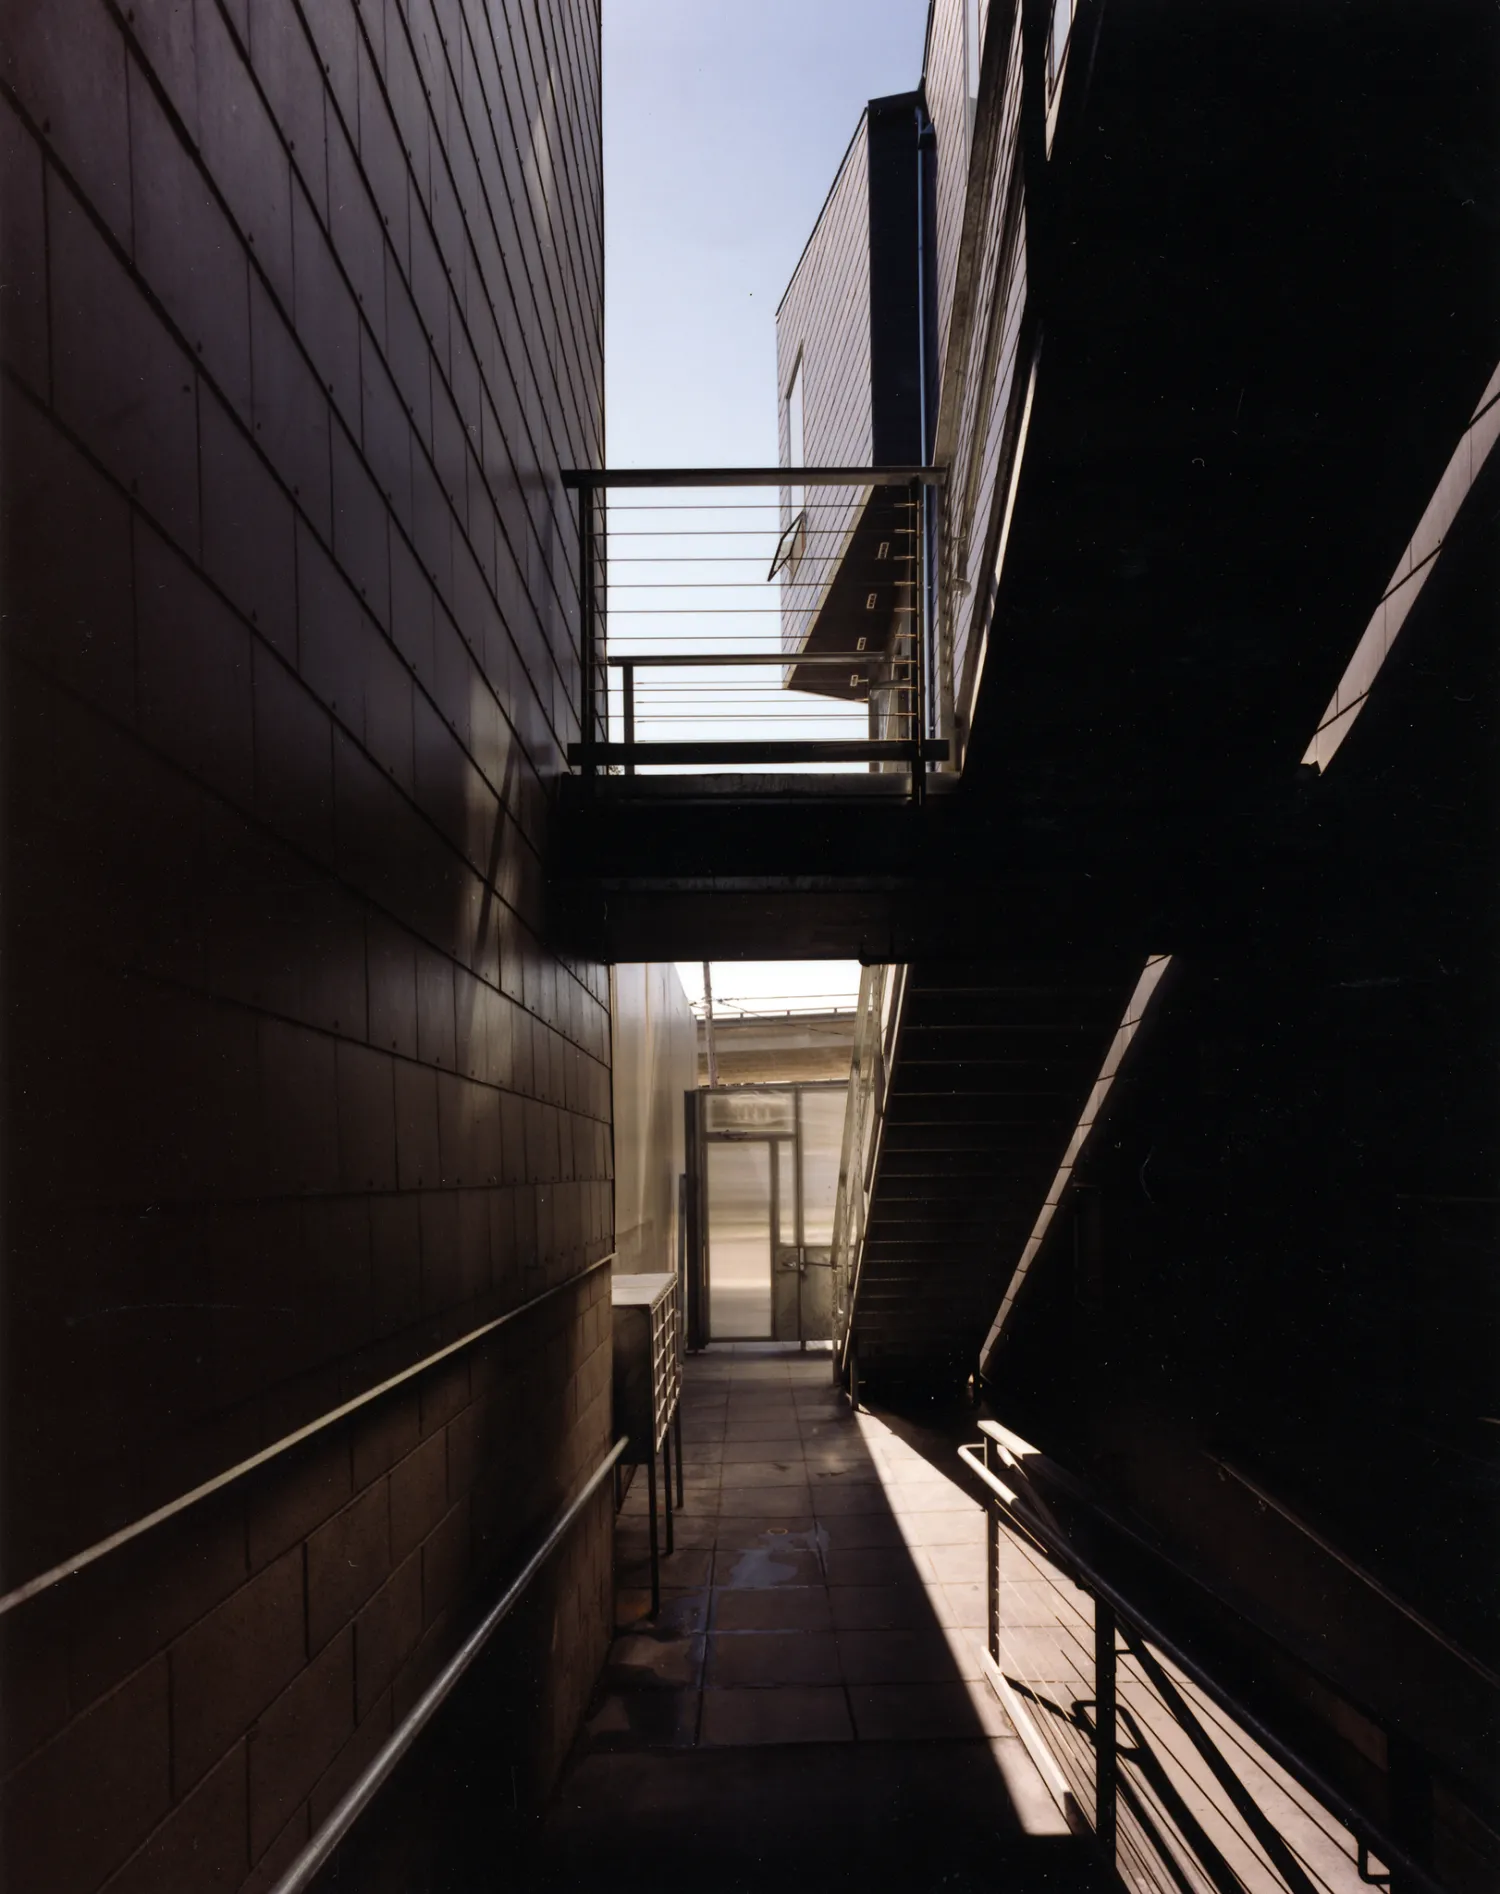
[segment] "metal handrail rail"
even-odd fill
[[[1131,1626],[1144,1641],[1154,1646],[1330,1812],[1353,1834],[1358,1842],[1432,1894],[1448,1894],[1427,1869],[1387,1835],[1318,1771],[1269,1728],[1135,1603],[1097,1570],[1037,1508],[1025,1506],[1019,1494],[1000,1480],[981,1458],[983,1442],[958,1446],[958,1455],[1027,1537],[1038,1543],[1119,1619]],[[1192,1583],[1191,1574],[1164,1554],[1158,1554],[1174,1575]],[[1004,1430],[994,1429],[997,1440]]]
[[[399,1386],[577,1284],[616,1259],[613,1250],[570,1277],[474,1329],[282,1437],[257,1452],[0,1596],[0,1616],[176,1515],[335,1424]]]
[[[716,652],[607,655],[603,661],[610,669],[627,669],[646,667],[665,668],[715,666],[772,665],[790,669],[808,666],[841,666],[889,662],[889,654],[879,650],[825,653],[791,651],[744,653],[720,653]]]
[[[564,1509],[514,1580],[398,1726],[272,1890],[272,1894],[302,1894],[367,1807],[520,1598],[619,1459],[629,1442],[621,1436],[568,1506]]]
[[[947,482],[947,468],[928,466],[847,467],[778,467],[770,468],[648,469],[564,469],[560,475],[564,488],[571,489],[744,486],[842,486],[919,484],[940,487]]]

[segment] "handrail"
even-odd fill
[[[0,1597],[0,1616],[167,1520],[327,1428],[409,1380],[582,1281],[615,1260],[613,1251],[573,1275],[477,1328],[291,1432],[252,1455],[15,1588]]]
[[[374,1798],[424,1728],[472,1664],[624,1452],[629,1438],[621,1435],[582,1488],[557,1519],[510,1586],[419,1699],[272,1890],[272,1894],[301,1894]]]
[[[737,486],[883,486],[911,484],[942,486],[948,477],[946,468],[928,466],[870,467],[779,467],[769,468],[649,469],[564,469],[560,475],[564,489],[643,488]]]
[[[1272,1731],[1168,1635],[1159,1624],[1101,1574],[1037,1508],[1029,1507],[976,1456],[984,1452],[982,1443],[960,1445],[957,1453],[1028,1537],[1039,1543],[1116,1615],[1159,1651],[1227,1714],[1249,1736],[1390,1867],[1398,1868],[1430,1894],[1448,1894],[1424,1866],[1391,1839],[1319,1772]],[[1191,1577],[1169,1558],[1166,1565],[1180,1577]]]

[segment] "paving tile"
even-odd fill
[[[935,1545],[914,1547],[912,1555],[923,1575],[941,1584],[956,1583],[984,1583],[987,1577],[985,1547],[981,1543],[969,1545]]]
[[[865,1684],[977,1680],[982,1673],[976,1656],[963,1632],[946,1633],[931,1622],[926,1627],[840,1631],[837,1635],[842,1674],[849,1684]]]
[[[1092,1671],[1092,1655],[1078,1639],[1091,1639],[1092,1633],[1083,1631],[1075,1638],[1062,1628],[1008,1626],[1002,1621],[1000,1628],[1000,1664],[1007,1675],[1015,1674],[1027,1680],[1060,1681],[1088,1676]]]
[[[830,1549],[825,1555],[829,1586],[921,1583],[924,1575],[904,1548],[877,1547],[852,1549]]]
[[[810,1492],[806,1482],[781,1486],[761,1486],[742,1488],[726,1488],[720,1493],[719,1508],[721,1516],[759,1516],[773,1519],[810,1514],[812,1509]]]
[[[668,1555],[663,1553],[659,1566],[661,1584],[683,1589],[699,1589],[709,1585],[713,1558],[712,1550],[704,1548],[681,1548]],[[650,1584],[649,1558],[621,1563],[619,1577],[622,1583],[634,1587]]]
[[[717,1520],[717,1544],[721,1552],[753,1548],[818,1551],[823,1543],[823,1536],[812,1516],[808,1514],[778,1518],[732,1514]]]
[[[776,1440],[799,1442],[802,1437],[795,1423],[777,1418],[736,1418],[726,1422],[724,1437],[726,1447],[733,1442]]]
[[[934,1620],[932,1594],[919,1583],[903,1584],[843,1585],[829,1589],[833,1626],[840,1631],[886,1630],[900,1627],[913,1628],[933,1626]]]
[[[705,1650],[704,1636],[682,1636],[657,1631],[637,1630],[615,1638],[609,1652],[604,1673],[606,1685],[613,1690],[636,1688],[695,1688],[700,1683]]]
[[[831,1685],[840,1681],[840,1649],[832,1631],[767,1631],[709,1634],[705,1679],[707,1686],[717,1688],[762,1688],[792,1685]]]
[[[911,1740],[1010,1735],[1009,1722],[987,1683],[945,1682],[850,1686],[849,1693],[856,1729],[861,1740]]]
[[[844,1516],[858,1513],[891,1515],[892,1509],[885,1488],[876,1482],[845,1480],[835,1483],[809,1483],[812,1491],[814,1509],[818,1516]]]
[[[1002,1580],[1000,1587],[999,1609],[1001,1625],[1021,1627],[1066,1624],[1081,1626],[1086,1622],[1070,1601],[1053,1586],[1042,1581],[1033,1582]]]
[[[907,1512],[898,1503],[894,1509],[908,1543],[925,1546],[948,1545],[973,1546],[982,1550],[984,1545],[984,1523],[982,1515],[968,1512],[941,1511],[925,1512]]]
[[[752,1465],[769,1461],[801,1465],[804,1459],[800,1441],[794,1435],[780,1438],[757,1435],[751,1438],[736,1438],[725,1441],[722,1450],[721,1465],[725,1472],[738,1465]]]
[[[988,1630],[988,1589],[986,1584],[951,1584],[938,1588],[946,1605],[947,1616],[941,1621],[970,1629]]]
[[[651,1593],[647,1588],[616,1588],[615,1617],[617,1634],[637,1628],[643,1624],[652,1625],[659,1631],[682,1636],[696,1635],[707,1631],[710,1594],[708,1590],[662,1590],[659,1614],[651,1619]]]
[[[783,1585],[769,1588],[719,1588],[712,1593],[712,1627],[715,1632],[824,1631],[831,1629],[830,1593],[824,1586]]]
[[[669,1747],[691,1747],[696,1740],[700,1701],[698,1690],[634,1690],[604,1693],[584,1723],[588,1742],[601,1749]]]
[[[720,1550],[716,1556],[715,1576],[718,1589],[762,1589],[784,1585],[817,1585],[823,1581],[823,1569],[816,1550],[753,1547],[739,1550]]]
[[[823,1515],[818,1522],[829,1549],[903,1549],[907,1542],[899,1523],[888,1514]],[[913,1566],[909,1575],[915,1580],[917,1575]]]
[[[842,1686],[751,1689],[708,1689],[703,1692],[700,1741],[707,1746],[852,1741],[854,1732]]]
[[[806,1486],[808,1482],[806,1471],[799,1458],[795,1461],[767,1458],[760,1461],[735,1463],[725,1468],[722,1475],[721,1484],[723,1490],[761,1487]]]

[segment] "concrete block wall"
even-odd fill
[[[430,0],[5,0],[0,26],[3,408],[6,1408],[0,1590],[19,1586],[504,1312],[554,1292],[493,1335],[0,1617],[8,1854],[14,1886],[226,1888],[269,1882],[608,1443],[607,1270],[583,1274],[612,1247],[608,986],[604,968],[561,960],[546,944],[547,787],[576,728],[575,533],[558,470],[603,458],[598,6]],[[561,1651],[541,1690],[554,1760],[604,1649],[609,1516],[596,1506],[552,1577]]]

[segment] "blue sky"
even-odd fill
[[[919,79],[928,0],[620,0],[604,0],[607,459],[610,466],[774,465],[778,457],[774,313],[867,99],[914,88]],[[851,1005],[859,982],[854,962],[740,962],[715,969],[716,993],[769,1008],[815,994]],[[701,967],[683,963],[680,971],[691,998],[702,995]]]
[[[774,464],[777,459],[774,312],[867,99],[913,88],[919,80],[927,0],[604,0],[607,440],[610,465]]]

